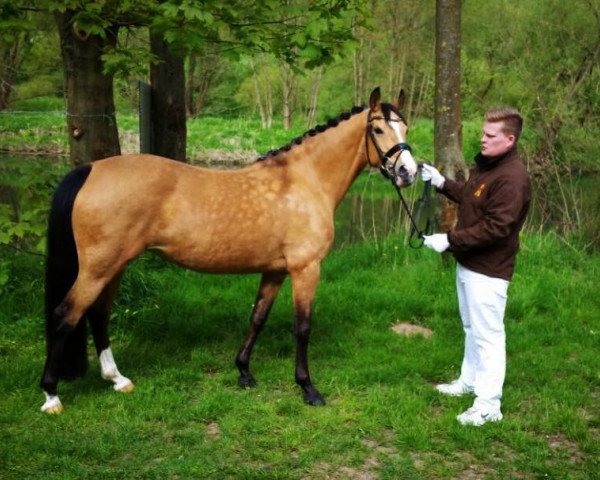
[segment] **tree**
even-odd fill
[[[269,65],[263,53],[258,56],[258,66],[253,58],[249,59],[252,72],[252,82],[255,99],[261,120],[261,128],[266,129],[271,128],[273,120],[273,100],[271,80],[271,76],[269,70]]]
[[[0,38],[0,110],[6,109],[13,91],[13,86],[17,78],[19,68],[28,49],[29,41],[31,33],[28,14],[14,9],[13,5],[8,5],[4,8],[0,9],[2,16],[6,15],[12,17],[12,20],[7,27],[2,30]]]
[[[83,164],[98,159],[120,154],[120,147],[118,135],[113,94],[113,76],[103,71],[102,53],[108,48],[115,48],[119,26],[111,25],[102,30],[102,35],[94,34],[78,29],[75,11],[66,10],[55,15],[59,31],[67,95],[67,123],[71,163],[75,165]]]
[[[188,63],[186,87],[186,107],[188,116],[192,117],[198,115],[203,109],[206,102],[209,91],[213,84],[218,81],[224,66],[220,56],[214,45],[209,45],[196,51],[191,51],[188,58]]]
[[[178,54],[166,42],[163,35],[154,31],[150,36],[151,51],[158,60],[152,63],[150,73],[152,91],[151,98],[153,153],[162,156],[182,161],[186,161],[186,112],[184,62],[182,54]]]
[[[183,59],[186,53],[209,43],[222,45],[222,51],[235,55],[251,51],[270,52],[277,58],[311,67],[324,63],[330,63],[352,38],[350,23],[366,13],[360,0],[344,0],[309,2],[290,2],[286,0],[264,0],[250,3],[240,0],[191,0],[184,2],[176,0],[142,0],[135,2],[89,2],[82,0],[28,0],[12,11],[12,16],[21,9],[54,14],[59,27],[67,96],[71,159],[74,164],[89,162],[120,151],[118,139],[112,89],[114,69],[105,68],[107,64],[123,67],[128,54],[117,47],[118,29],[146,27],[150,29],[155,56],[154,79],[161,85],[154,95],[162,97],[154,113],[159,129],[156,136],[175,141],[161,147],[162,154],[184,158],[185,117]],[[0,0],[0,12],[10,10],[12,1]]]
[[[434,145],[435,163],[450,178],[456,178],[464,175],[465,166],[462,151],[462,133],[460,96],[461,80],[460,60],[461,18],[461,0],[436,0],[435,96],[434,133]],[[442,212],[440,222],[440,229],[445,232],[451,228],[455,218],[455,210],[447,200],[442,200]]]

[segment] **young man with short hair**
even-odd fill
[[[456,280],[459,308],[465,334],[464,356],[459,378],[448,384],[441,384],[436,387],[439,392],[454,396],[472,393],[476,396],[473,406],[456,417],[461,424],[480,426],[487,422],[502,420],[501,401],[506,365],[504,317],[508,286],[513,274],[516,256],[519,248],[519,233],[523,226],[530,204],[530,184],[528,174],[517,153],[516,145],[522,130],[523,118],[515,108],[496,108],[486,112],[481,140],[481,151],[475,158],[475,166],[471,169],[469,179],[463,182],[445,178],[433,166],[423,165],[422,180],[429,180],[444,195],[458,204],[457,223],[449,232],[426,236],[424,245],[438,252],[451,251],[457,261]]]

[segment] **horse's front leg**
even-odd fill
[[[250,322],[250,327],[239,352],[236,358],[236,365],[240,373],[238,382],[240,386],[246,388],[256,386],[256,382],[249,368],[249,363],[252,350],[257,338],[265,323],[275,299],[286,276],[286,272],[265,272],[262,276],[258,293],[255,302]]]
[[[295,378],[297,384],[303,389],[305,402],[311,405],[325,405],[325,400],[311,382],[308,365],[308,346],[311,326],[312,304],[319,278],[320,272],[320,263],[314,262],[302,270],[290,272],[292,283],[294,307],[294,330],[297,344]]]

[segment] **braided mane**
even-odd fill
[[[263,161],[275,157],[281,153],[289,151],[293,146],[301,144],[306,138],[315,136],[318,134],[338,125],[342,121],[348,120],[354,115],[360,113],[367,108],[364,106],[356,106],[349,112],[345,112],[341,114],[336,118],[328,120],[326,124],[319,125],[314,128],[309,130],[302,135],[294,139],[286,145],[277,149],[268,152],[257,159],[256,162]]]

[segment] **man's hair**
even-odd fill
[[[496,107],[487,111],[485,115],[485,121],[490,122],[503,122],[503,126],[502,131],[507,135],[515,135],[515,142],[518,140],[521,134],[523,123],[523,118],[517,109],[510,107]]]

